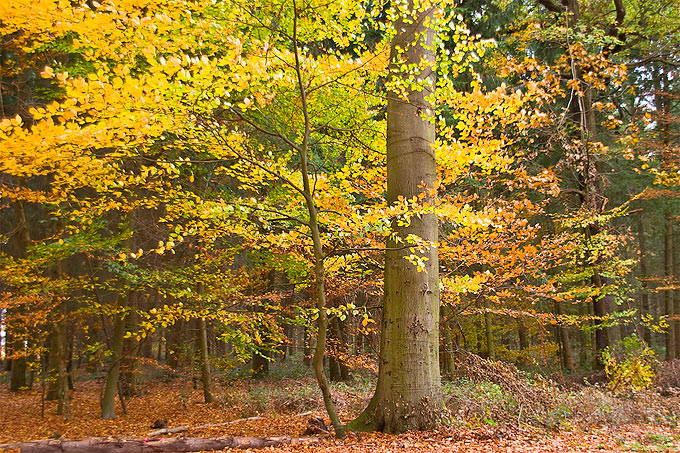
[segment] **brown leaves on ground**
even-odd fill
[[[153,383],[144,395],[128,400],[128,415],[122,415],[118,406],[118,419],[102,421],[99,417],[99,403],[100,381],[77,382],[72,403],[73,418],[68,422],[56,414],[56,402],[45,402],[45,417],[41,418],[40,391],[9,393],[4,386],[0,391],[0,443],[49,438],[55,435],[70,438],[104,436],[145,437],[157,419],[167,420],[168,427],[222,423],[253,415],[245,414],[243,406],[218,403],[202,404],[202,391],[193,389],[190,382],[178,380],[167,383]],[[646,425],[626,425],[613,428],[602,426],[589,429],[573,429],[554,432],[535,428],[492,427],[488,426],[466,429],[449,428],[421,433],[409,433],[397,436],[379,433],[349,433],[346,439],[338,440],[326,437],[317,445],[280,447],[275,451],[344,452],[408,452],[506,451],[517,452],[546,451],[680,451],[680,431],[668,425]],[[261,414],[261,418],[240,421],[229,425],[209,427],[180,434],[194,437],[247,436],[303,435],[310,417],[326,415],[320,410],[316,410],[311,414],[285,414],[273,412]],[[237,381],[218,390],[218,394],[237,394],[254,385],[251,381]],[[348,419],[354,415],[347,411],[344,416]]]

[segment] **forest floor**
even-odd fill
[[[506,418],[507,408],[516,406],[499,385],[469,383],[444,385],[448,406],[454,406],[448,424],[436,431],[390,435],[375,433],[350,433],[344,441],[323,436],[318,444],[274,448],[278,451],[381,452],[414,451],[422,452],[489,451],[680,451],[680,429],[677,424],[680,413],[680,399],[655,396],[651,403],[648,395],[624,398],[602,397],[602,392],[570,393],[578,405],[596,398],[604,398],[584,408],[579,420],[573,406],[561,404],[538,423],[522,423],[523,409]],[[61,437],[69,439],[91,437],[146,437],[156,420],[163,420],[171,427],[222,423],[237,420],[230,424],[193,430],[173,435],[197,437],[242,436],[260,437],[281,435],[302,436],[311,416],[326,418],[311,375],[294,378],[274,376],[258,380],[246,378],[225,381],[216,388],[217,402],[208,404],[202,402],[203,393],[186,378],[158,379],[146,384],[143,392],[127,401],[127,414],[123,415],[118,405],[116,420],[100,420],[99,401],[102,379],[76,382],[72,400],[72,419],[68,422],[56,413],[56,402],[45,401],[43,417],[40,388],[10,394],[6,385],[0,385],[0,443]],[[342,418],[348,422],[364,407],[372,391],[373,381],[355,378],[352,382],[333,384],[333,393]],[[664,407],[649,409],[656,404]]]

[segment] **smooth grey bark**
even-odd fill
[[[385,261],[383,314],[381,325],[380,350],[378,381],[374,396],[362,414],[349,425],[349,429],[394,432],[429,429],[437,425],[443,408],[439,362],[439,274],[438,253],[434,244],[417,251],[408,249],[409,235],[414,235],[425,241],[437,242],[438,238],[438,220],[434,211],[411,216],[408,224],[393,218],[392,227],[393,235],[388,240]],[[408,199],[425,195],[420,204],[435,204],[430,192],[436,177],[436,164],[433,146],[435,134],[434,126],[426,116],[434,114],[428,98],[434,89],[434,74],[429,67],[415,77],[424,81],[424,88],[405,86],[408,103],[395,92],[389,92],[387,111],[387,202],[393,204],[401,197]],[[410,74],[400,72],[403,64],[419,67],[423,62],[432,63],[435,58],[431,46],[434,39],[434,30],[424,25],[432,21],[434,8],[417,11],[412,0],[401,13],[412,15],[409,20],[399,19],[394,26],[396,33],[391,44],[390,67],[390,83],[404,81]],[[406,257],[414,253],[424,261],[424,271],[420,272]]]

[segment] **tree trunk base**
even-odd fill
[[[382,398],[379,402],[374,398],[367,407],[357,418],[346,425],[346,430],[357,432],[377,431],[387,433],[399,434],[408,431],[414,431],[434,429],[440,425],[443,406],[428,401],[424,399],[417,404],[406,404],[402,401],[395,401],[391,398]]]
[[[282,445],[309,444],[318,442],[318,438],[312,437],[291,437],[287,436],[267,437],[235,437],[227,436],[214,438],[159,438],[137,439],[109,438],[89,438],[80,440],[56,439],[38,440],[12,444],[0,444],[0,451],[17,449],[22,453],[49,453],[53,452],[76,453],[109,453],[113,451],[120,453],[165,452],[191,452],[217,450],[222,450],[227,448],[248,449],[264,448]]]

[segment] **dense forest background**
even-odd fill
[[[336,432],[340,428],[327,381],[369,380],[395,360],[414,361],[421,341],[437,368],[405,365],[406,378],[453,385],[461,374],[493,365],[568,382],[602,383],[610,392],[658,387],[661,373],[669,380],[680,356],[680,239],[678,205],[680,178],[680,4],[674,0],[529,0],[426,2],[279,0],[242,1],[9,1],[0,4],[0,342],[5,382],[11,392],[40,388],[42,401],[58,401],[58,413],[69,417],[74,381],[100,379],[100,417],[113,418],[160,376],[192,378],[208,403],[216,399],[215,384],[249,376],[260,378],[281,367],[313,367]],[[387,432],[429,426],[429,414],[404,424],[373,416],[390,405],[395,395],[378,387],[366,426]],[[414,132],[402,141],[425,140],[435,158],[395,157],[396,116]],[[394,322],[411,323],[412,342],[385,319],[412,303]],[[418,281],[401,302],[396,281]]]

